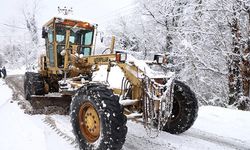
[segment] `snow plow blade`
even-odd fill
[[[32,107],[35,114],[68,114],[69,112],[70,105],[71,101],[71,96],[51,95],[47,94],[49,95],[40,95],[42,96],[37,95],[33,95],[31,96],[31,100],[30,102]]]

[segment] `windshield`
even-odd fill
[[[83,46],[88,46],[92,45],[93,37],[93,31],[91,30],[87,30],[83,29],[77,30],[75,33],[71,28],[70,33],[70,35],[69,40],[70,44]],[[62,26],[57,26],[56,29],[56,42],[59,44],[65,44],[66,34],[66,30],[70,28],[60,27]]]
[[[66,31],[69,30],[70,30],[70,35],[69,40],[70,48],[75,52],[82,55],[87,56],[91,55],[92,50],[93,38],[93,34],[94,30],[89,30],[82,28],[66,27],[62,25],[58,24],[56,26],[56,36],[57,48],[58,54],[65,48],[66,36]]]
[[[55,33],[56,50],[57,54],[57,66],[59,67],[63,67],[64,62],[64,58],[61,54],[62,51],[65,50],[66,42],[66,31],[70,31],[69,39],[69,43],[70,53],[73,54],[77,53],[82,55],[87,56],[91,55],[92,49],[93,38],[93,34],[94,30],[87,30],[83,28],[79,28],[69,27],[59,24],[56,24]],[[52,38],[54,37],[49,37]]]
[[[74,43],[78,45],[83,45],[88,46],[92,44],[93,32],[94,31],[88,30],[80,30],[74,33],[71,29],[71,36],[73,41],[74,39]]]

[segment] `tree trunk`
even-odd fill
[[[245,49],[244,47],[243,55],[243,58],[241,66],[241,71],[243,87],[243,96],[250,98],[250,9],[249,7],[247,12],[248,16],[248,36],[247,43],[244,45],[247,45]]]
[[[229,105],[231,105],[239,101],[240,95],[242,91],[242,81],[240,73],[240,63],[241,59],[240,54],[240,36],[241,38],[239,26],[239,21],[237,17],[235,17],[232,22],[231,27],[231,31],[233,39],[232,44],[232,52],[229,57],[229,77],[228,75],[229,81]]]

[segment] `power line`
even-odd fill
[[[6,35],[0,35],[0,37],[9,37]]]
[[[126,17],[132,17],[130,15],[136,12],[138,10],[132,9],[134,10],[130,10],[128,13],[128,11],[124,13],[119,13],[112,15],[108,16],[105,18],[100,19],[98,22],[99,24],[104,23],[104,24],[114,20],[118,20],[116,19]]]
[[[27,28],[13,25],[8,24],[4,23],[2,23],[0,24],[11,28],[12,28],[24,30],[27,30]],[[43,30],[41,28],[37,28],[39,30]]]
[[[22,30],[26,30],[27,28],[17,26],[4,23],[0,23],[1,25],[6,26],[12,28],[21,29]]]
[[[127,5],[118,9],[116,9],[112,11],[101,16],[99,16],[93,19],[97,19],[102,18],[106,16],[110,16],[108,15],[118,12],[116,11],[121,11],[121,10],[130,6],[132,5],[130,4],[128,5]]]
[[[136,3],[131,3],[125,6],[112,11],[101,16],[99,16],[93,19],[100,19],[109,18],[115,16],[116,17],[119,15],[116,15],[124,12],[128,12],[127,11],[134,8],[138,6],[138,2]]]
[[[28,28],[20,27],[14,25],[4,24],[6,23],[2,24],[2,25],[13,28],[26,30]]]
[[[134,8],[137,7],[139,2],[135,3],[131,3],[125,6],[112,11],[111,12],[101,16],[99,16],[93,19],[99,19],[104,20],[99,22],[107,22],[113,18],[121,17],[121,15],[118,15],[124,12],[127,12],[127,16],[128,14],[132,14],[130,13],[132,12],[128,13],[128,9],[129,10]],[[22,27],[14,25],[6,24],[7,23],[2,23],[0,22],[1,25],[6,26],[12,28],[23,30],[29,30],[25,27]],[[37,28],[38,30],[42,30],[41,28]],[[133,12],[135,11],[134,9]],[[123,14],[122,16],[124,16]],[[110,19],[107,19],[108,18]]]
[[[16,37],[14,38],[22,37],[22,35],[13,35],[9,36],[7,35],[3,35],[1,36],[0,34],[0,38],[5,38]]]

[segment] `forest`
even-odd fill
[[[113,34],[116,38],[116,49],[122,49],[135,52],[136,55],[140,54],[140,59],[152,59],[153,55],[157,53],[165,54],[168,58],[168,63],[166,67],[176,72],[178,79],[188,84],[195,93],[200,105],[209,105],[225,107],[235,107],[242,110],[250,110],[250,11],[250,1],[246,0],[153,0],[140,0],[133,3],[133,7],[126,13],[109,21],[109,25],[98,33],[103,33],[104,39],[109,39]],[[32,4],[21,12],[22,14],[25,26],[21,27],[13,23],[4,24],[13,30],[6,31],[5,41],[0,48],[0,66],[6,66],[9,68],[14,68],[26,65],[27,68],[34,68],[37,63],[37,58],[44,47],[44,42],[41,38],[41,27],[39,27],[37,21],[39,17],[38,9],[39,7],[38,1],[34,1]],[[18,32],[20,32],[18,37],[13,38],[12,35]],[[104,44],[108,45],[108,40]]]
[[[142,59],[150,59],[154,53],[163,53],[167,55],[169,62],[168,67],[175,70],[179,79],[187,83],[194,90],[199,101],[200,105],[210,105],[226,107],[236,107],[243,110],[249,110],[250,98],[249,100],[250,68],[250,2],[246,0],[215,0],[211,1],[207,0],[157,0],[155,1],[145,0],[138,2],[136,8],[130,16],[126,16],[116,20],[111,29],[107,31],[119,38],[118,47],[134,51],[141,52]]]

